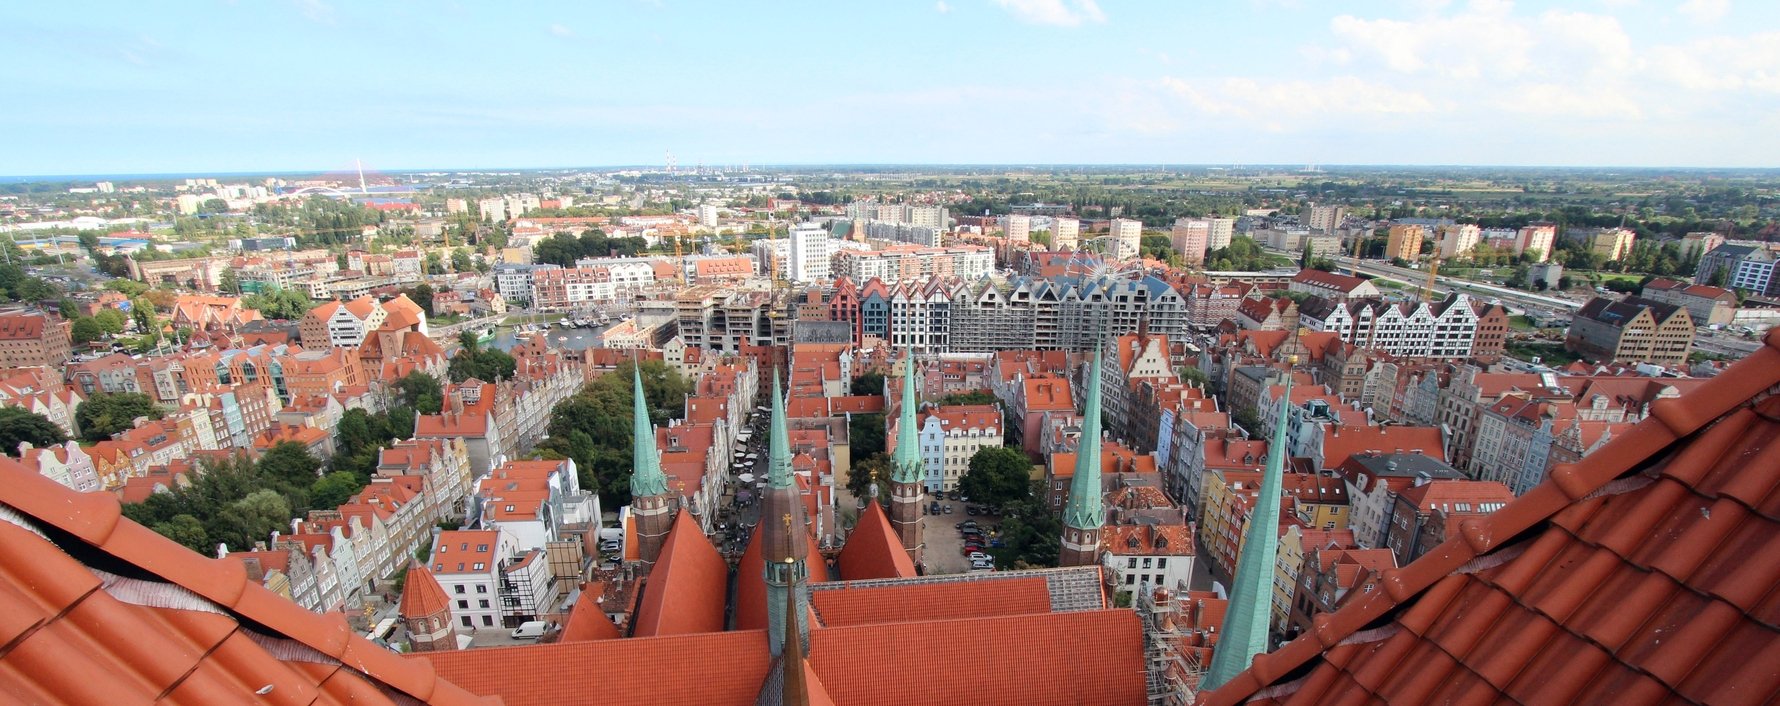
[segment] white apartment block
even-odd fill
[[[789,238],[786,279],[802,283],[822,281],[831,279],[831,260],[839,248],[836,240],[830,237],[826,230],[814,224],[800,224],[791,230]]]
[[[1003,217],[1003,227],[1005,238],[1011,242],[1030,242],[1030,236],[1032,224],[1032,216],[1015,214]]]
[[[1405,303],[1374,300],[1331,301],[1319,298],[1307,302],[1299,308],[1300,324],[1311,331],[1337,331],[1343,340],[1358,347],[1379,349],[1398,357],[1466,358],[1470,355],[1477,336],[1478,317],[1468,296],[1460,293],[1455,299],[1434,303]]]
[[[1112,241],[1112,245],[1108,251],[1114,259],[1125,259],[1137,257],[1141,250],[1142,222],[1138,220],[1121,218],[1116,218],[1111,221],[1108,238]]]
[[[1065,248],[1075,249],[1079,246],[1080,232],[1080,223],[1079,219],[1058,217],[1053,219],[1053,225],[1052,248],[1059,250]]]
[[[897,247],[880,250],[843,250],[833,256],[832,276],[849,278],[856,282],[864,282],[875,277],[889,283],[936,276],[954,276],[969,280],[983,277],[994,272],[994,254],[992,248],[967,245],[942,248],[924,248],[912,246]]]

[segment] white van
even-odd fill
[[[529,621],[522,624],[511,632],[512,639],[536,639],[540,637],[545,633],[547,626],[546,621]]]

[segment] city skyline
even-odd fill
[[[782,10],[633,1],[604,7],[359,7],[313,1],[251,7],[222,3],[203,9],[16,7],[6,9],[3,75],[22,100],[0,122],[13,138],[0,175],[344,171],[358,157],[375,170],[560,168],[599,165],[678,165],[1151,164],[1505,165],[1639,167],[1766,167],[1779,163],[1780,33],[1747,29],[1780,26],[1780,7],[1724,1],[1581,0],[1558,7],[1500,2],[1373,2],[1327,11],[1289,0],[1265,0],[1214,7],[1084,0],[947,0],[829,11],[817,3]]]

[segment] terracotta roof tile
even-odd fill
[[[424,653],[409,658],[431,663],[441,676],[475,694],[500,698],[503,706],[551,706],[584,702],[596,694],[600,703],[674,705],[752,705],[766,676],[769,656],[765,631],[753,630],[655,637]]]
[[[621,637],[618,629],[601,606],[600,601],[606,586],[600,582],[583,586],[580,596],[571,609],[566,623],[559,638],[560,642],[572,642],[616,639]]]
[[[472,697],[426,670],[395,664],[401,659],[351,632],[340,617],[312,614],[250,580],[241,561],[205,559],[119,516],[115,502],[92,502],[110,496],[77,494],[8,460],[0,460],[0,500],[21,518],[0,523],[0,607],[0,633],[8,638],[0,653],[0,693],[32,703],[128,703],[170,699],[224,702],[312,703],[329,690],[303,662],[278,660],[261,641],[289,642],[344,659],[345,665],[327,668],[365,684],[363,703],[390,703],[402,697],[429,703],[473,703]],[[121,577],[104,587],[94,570]],[[263,637],[250,640],[244,630],[250,623]],[[21,522],[45,532],[43,536],[21,527]]]
[[[724,627],[728,579],[728,565],[683,508],[677,515],[656,563],[642,589],[643,595],[632,625],[633,635],[643,637],[723,631]]]
[[[1401,570],[1384,572],[1384,589],[1319,619],[1317,630],[1257,659],[1253,667],[1200,700],[1209,704],[1262,703],[1463,702],[1772,703],[1780,694],[1780,568],[1762,559],[1780,545],[1780,518],[1765,507],[1780,487],[1780,399],[1769,391],[1780,379],[1780,333],[1770,333],[1763,349],[1680,398],[1653,402],[1651,417],[1576,464],[1558,466],[1547,481],[1493,515],[1465,520],[1458,535]]]
[[[407,572],[400,601],[400,614],[405,618],[417,618],[443,612],[448,614],[450,603],[449,597],[432,573],[426,567],[412,561]]]
[[[889,623],[812,630],[809,661],[828,692],[847,704],[881,705],[956,703],[962,700],[983,705],[1097,704],[1106,706],[1147,703],[1141,628],[1133,611],[1115,609],[1069,613],[1020,615],[960,620]],[[920,675],[911,679],[888,678],[884,669],[891,664],[897,674]],[[886,660],[884,650],[893,644],[896,660]]]
[[[903,546],[880,504],[873,499],[867,506],[839,554],[838,563],[842,578],[848,580],[883,578],[914,577],[916,573],[912,559]]]
[[[1013,578],[939,583],[857,587],[845,583],[811,592],[812,609],[823,626],[832,627],[878,623],[932,620],[950,620],[1051,612],[1050,596],[1045,579],[1039,576],[1022,576]]]

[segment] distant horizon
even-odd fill
[[[703,169],[732,175],[822,169],[856,169],[939,170],[996,168],[1017,169],[1124,170],[1135,169],[1176,169],[1281,170],[1281,175],[1298,174],[1307,175],[1335,171],[1402,170],[1465,170],[1610,172],[1614,171],[1698,173],[1780,173],[1780,167],[1707,166],[1486,164],[1385,163],[1311,164],[1300,162],[1266,163],[1213,162],[1201,163],[1052,163],[1012,162],[952,163],[888,162],[786,163],[747,164],[748,172],[739,171],[740,165],[703,165]],[[27,183],[65,181],[154,181],[199,178],[289,177],[334,175],[355,177],[353,169],[298,169],[128,173],[0,174],[0,183]],[[659,163],[562,166],[527,166],[379,168],[366,167],[367,176],[409,175],[422,173],[473,174],[520,172],[664,171],[665,165]],[[677,173],[693,175],[698,166],[677,166]],[[1316,171],[1306,171],[1307,165]]]
[[[1742,0],[1355,0],[1337,5],[1288,0],[1193,3],[1128,0],[930,0],[838,6],[806,0],[774,5],[647,0],[600,3],[349,3],[309,0],[171,6],[101,0],[91,3],[13,3],[0,6],[0,79],[16,98],[0,116],[0,132],[9,136],[0,174],[58,176],[349,171],[354,158],[385,173],[394,165],[655,165],[1013,164],[1094,165],[1153,164],[1549,165],[1554,168],[1767,168],[1780,166],[1780,5]]]

